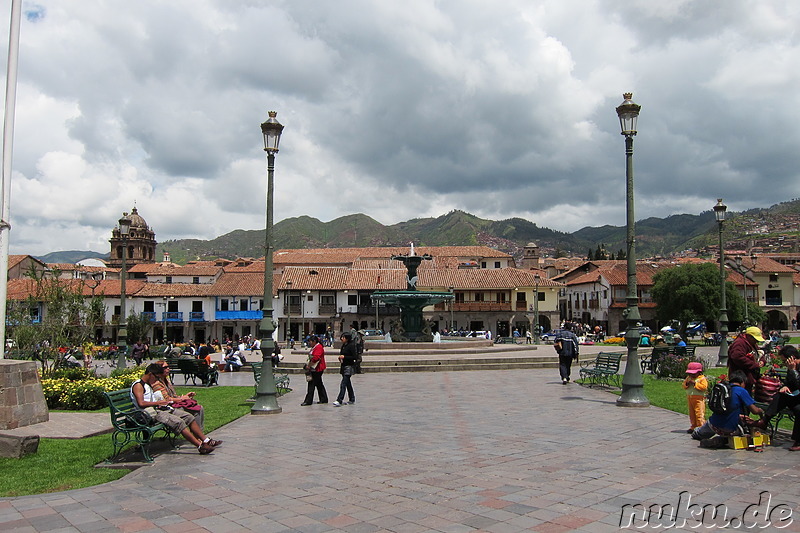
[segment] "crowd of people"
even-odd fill
[[[723,448],[728,446],[728,438],[732,436],[756,435],[769,428],[771,420],[784,409],[790,409],[794,414],[794,423],[792,433],[793,444],[787,449],[800,452],[800,375],[797,369],[800,358],[795,346],[785,345],[777,353],[778,364],[786,367],[785,379],[764,397],[763,383],[770,383],[777,378],[767,376],[775,361],[768,361],[767,353],[775,339],[765,338],[760,328],[752,326],[742,331],[728,347],[728,375],[720,377],[714,387],[710,388],[701,363],[692,361],[689,365],[683,385],[687,395],[691,428],[687,431],[706,448]],[[761,392],[766,408],[759,406],[753,396],[757,391]],[[705,420],[706,397],[711,416]],[[757,415],[759,419],[753,419],[750,415]]]

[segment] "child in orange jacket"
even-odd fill
[[[686,371],[687,376],[682,385],[687,393],[688,404],[691,427],[686,433],[692,433],[695,428],[702,426],[705,422],[705,395],[708,388],[708,383],[706,378],[703,374],[702,362],[690,362]]]

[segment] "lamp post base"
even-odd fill
[[[277,390],[274,379],[272,368],[271,354],[274,347],[269,336],[270,341],[262,341],[262,361],[261,374],[259,378],[254,405],[251,409],[251,414],[255,415],[272,414],[280,414],[282,410],[277,401]]]
[[[257,393],[255,402],[251,410],[251,415],[277,414],[281,413],[282,409],[277,402],[277,395],[268,393],[264,394]]]

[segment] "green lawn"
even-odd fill
[[[113,447],[110,434],[75,440],[59,439],[41,439],[38,452],[21,459],[0,458],[0,470],[3,482],[0,488],[0,497],[28,495],[87,487],[118,479],[128,473],[127,469],[92,468],[112,455]],[[251,404],[244,401],[253,395],[253,386],[227,387],[191,388],[197,393],[196,398],[205,408],[205,430],[210,432],[250,412]],[[189,388],[178,387],[179,391],[188,392]]]

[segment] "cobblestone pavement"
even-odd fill
[[[706,530],[696,523],[702,506],[724,504],[733,530],[742,516],[758,525],[787,526],[781,531],[800,531],[797,455],[786,450],[786,443],[760,452],[700,449],[686,434],[687,416],[655,408],[619,408],[612,394],[571,384],[562,386],[555,369],[542,370],[364,374],[354,378],[358,403],[337,408],[329,404],[301,407],[302,387],[281,398],[282,414],[245,417],[217,430],[212,437],[226,441],[211,455],[201,456],[189,446],[157,457],[155,466],[144,467],[115,482],[91,488],[37,496],[0,499],[0,531],[107,531],[410,532],[619,531],[624,505],[671,505],[679,509],[677,530]],[[331,373],[324,378],[332,401],[338,390],[339,375]],[[657,525],[655,516],[646,525]]]

